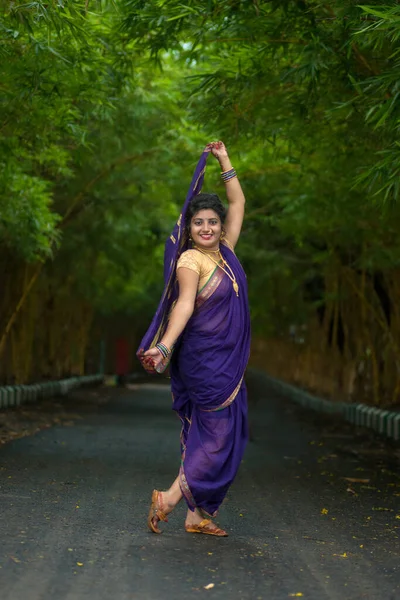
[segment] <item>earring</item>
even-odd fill
[[[226,233],[224,229],[223,228],[220,236],[220,238],[222,241],[225,237]]]

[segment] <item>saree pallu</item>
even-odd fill
[[[182,420],[180,484],[182,492],[190,509],[198,508],[207,515],[215,516],[236,474],[242,459],[247,439],[247,398],[245,384],[243,379],[249,356],[250,342],[250,326],[246,277],[238,259],[228,247],[221,245],[221,253],[233,271],[239,286],[239,297],[235,293],[230,278],[217,266],[207,283],[198,293],[194,312],[176,346],[170,369],[173,399],[173,408]]]

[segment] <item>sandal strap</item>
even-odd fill
[[[167,516],[164,512],[163,509],[163,505],[161,493],[157,491],[157,500],[154,506],[153,513],[154,511],[154,517],[157,517],[159,520],[164,522],[168,522],[168,520]]]
[[[220,528],[216,526],[212,527],[210,527],[210,525],[214,525],[210,519],[205,519],[199,523],[198,527],[199,529],[203,529],[212,532],[214,532],[214,534],[218,534],[221,533],[225,534],[226,532]]]
[[[227,536],[228,534],[222,529],[216,526],[210,528],[210,525],[214,525],[210,519],[203,519],[200,523],[191,525],[185,525],[186,531],[196,533],[196,532],[201,533],[205,533],[213,535],[222,536]]]
[[[206,528],[211,522],[211,520],[209,519],[204,519],[197,525],[199,529]]]
[[[168,522],[168,518],[167,517],[161,509],[154,508],[154,517],[156,517],[161,521]]]

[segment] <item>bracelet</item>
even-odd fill
[[[226,182],[238,176],[234,168],[233,168],[229,170],[224,172],[221,172],[221,177],[224,182]]]
[[[160,342],[155,345],[155,346],[159,351],[165,360],[166,359],[167,359],[171,353],[172,351],[166,345],[161,342]]]

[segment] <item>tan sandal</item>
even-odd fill
[[[185,528],[186,532],[191,533],[198,533],[216,536],[219,537],[227,537],[228,533],[222,529],[215,527],[209,527],[212,522],[210,519],[205,519],[198,524],[194,524],[186,525],[185,523]]]
[[[153,489],[152,497],[151,506],[149,511],[147,523],[150,530],[155,533],[160,534],[163,532],[157,527],[158,521],[168,522],[168,518],[162,509],[161,492]]]

